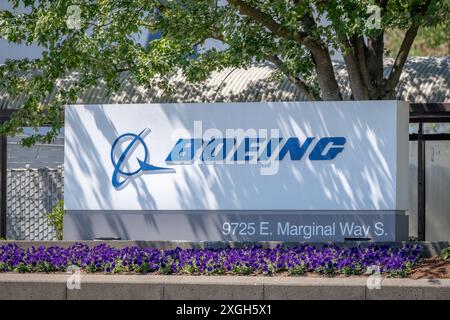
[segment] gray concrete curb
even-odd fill
[[[52,299],[61,300],[106,299],[121,300],[136,299],[159,300],[304,300],[319,299],[358,300],[393,299],[417,300],[421,299],[434,300],[450,300],[450,279],[421,280],[383,278],[381,282],[381,289],[367,289],[367,278],[362,277],[340,278],[296,277],[262,277],[228,276],[170,276],[148,275],[111,275],[81,274],[81,289],[68,290],[66,284],[70,275],[58,274],[28,274],[2,273],[0,277],[0,300],[17,299]]]
[[[320,247],[326,244],[331,244],[343,247],[367,246],[372,244],[385,245],[392,247],[401,247],[407,245],[419,244],[424,248],[422,256],[427,257],[439,255],[441,251],[449,245],[448,241],[434,242],[425,241],[421,242],[363,242],[353,241],[338,243],[318,243],[296,242],[266,241],[268,242],[220,242],[216,241],[212,242],[206,241],[197,242],[181,241],[148,241],[126,240],[106,240],[62,241],[40,241],[18,240],[0,240],[0,245],[11,243],[15,243],[20,246],[26,248],[43,246],[46,247],[54,246],[67,247],[76,243],[83,243],[92,246],[98,245],[103,243],[118,248],[136,246],[142,248],[147,248],[149,247],[163,249],[174,249],[178,247],[183,248],[219,248],[230,247],[237,248],[246,246],[259,245],[265,248],[272,248],[278,245],[290,247],[294,247],[307,244]]]

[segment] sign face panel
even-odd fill
[[[325,216],[336,214],[402,212],[407,209],[408,117],[408,104],[392,101],[368,101],[362,102],[217,103],[205,104],[91,105],[75,105],[66,107],[65,126],[65,209],[76,214],[129,212],[150,214],[192,214],[196,216],[225,213],[235,215],[268,213],[272,216],[314,214]],[[222,232],[226,221],[221,217],[220,222]]]

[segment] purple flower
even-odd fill
[[[342,273],[347,275],[364,273],[370,266],[378,266],[382,271],[397,275],[405,275],[418,260],[422,251],[421,247],[417,245],[394,248],[383,245],[372,245],[347,248],[333,245],[326,245],[320,248],[309,245],[287,248],[279,245],[271,249],[265,249],[260,246],[237,248],[209,249],[184,249],[162,250],[151,248],[128,247],[121,249],[114,248],[104,244],[93,247],[80,243],[75,244],[67,248],[57,247],[43,247],[24,249],[13,242],[0,246],[0,272],[64,272],[68,266],[75,265],[89,272],[134,272],[147,273],[152,272],[209,274],[231,272],[237,274],[264,273],[269,274],[286,271],[292,274],[301,274],[308,271],[312,272],[332,274]]]

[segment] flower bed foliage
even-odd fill
[[[47,216],[48,222],[49,225],[55,227],[57,234],[58,240],[62,240],[63,236],[63,223],[65,211],[64,210],[64,201],[60,200]]]
[[[150,248],[143,249],[136,247],[129,247],[120,249],[101,244],[91,248],[83,243],[75,244],[67,248],[57,247],[44,247],[24,249],[13,243],[0,246],[0,272],[65,272],[69,266],[77,266],[88,272],[97,272],[114,273],[131,272],[140,273],[209,275],[222,274],[248,275],[253,274],[261,274],[270,275],[284,272],[293,275],[300,275],[309,272],[333,275],[341,274],[348,275],[355,275],[364,274],[369,267],[378,266],[381,272],[396,276],[408,276],[412,266],[419,260],[422,249],[419,245],[407,246],[400,248],[391,248],[387,246],[379,246],[371,245],[367,247],[340,248],[332,245],[326,245],[321,248],[305,245],[294,248],[286,248],[279,246],[268,250],[257,246],[236,249],[232,248],[218,249],[185,249],[161,250]]]
[[[445,248],[442,250],[440,255],[443,260],[448,260],[448,259],[450,255],[450,245],[448,245],[447,248]]]

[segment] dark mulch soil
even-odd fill
[[[410,278],[415,279],[436,279],[440,278],[440,279],[444,278],[449,279],[450,277],[450,259],[444,260],[441,257],[437,256],[429,258],[422,259],[413,269]]]

